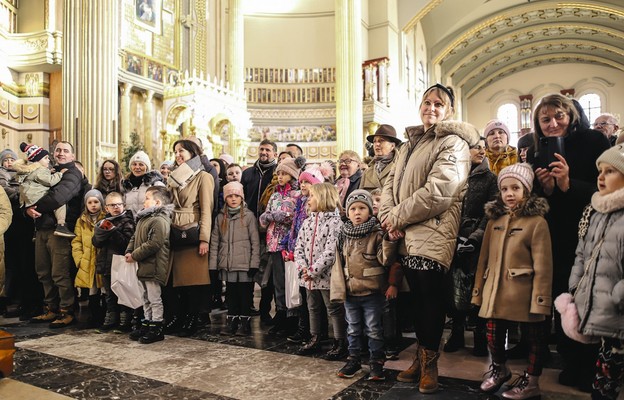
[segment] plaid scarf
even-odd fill
[[[355,225],[348,219],[343,225],[340,233],[338,237],[337,249],[339,254],[342,254],[342,251],[345,240],[345,238],[356,239],[364,237],[368,235],[376,229],[380,229],[379,222],[376,217],[372,216],[369,220],[359,225]]]

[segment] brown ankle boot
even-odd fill
[[[403,371],[398,374],[396,380],[402,382],[413,383],[418,382],[421,378],[421,370],[420,355],[420,351],[421,347],[418,347],[416,353],[415,358],[411,366],[407,370]]]
[[[439,353],[432,350],[425,349],[424,347],[419,347],[420,352],[421,376],[419,387],[419,391],[422,393],[432,393],[438,391],[438,372],[437,361],[439,357]]]

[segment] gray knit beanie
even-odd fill
[[[603,152],[598,158],[596,162],[598,168],[600,163],[607,163],[611,165],[619,171],[624,174],[624,143],[618,144]]]
[[[346,205],[346,209],[347,213],[352,204],[357,202],[361,202],[368,206],[371,216],[373,213],[373,201],[372,197],[368,191],[361,189],[357,189],[352,192],[347,196]]]

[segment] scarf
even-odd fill
[[[180,165],[173,170],[170,174],[167,182],[169,186],[182,190],[187,184],[191,182],[194,177],[200,172],[205,170],[201,161],[200,156],[196,156]]]
[[[376,156],[374,157],[375,167],[375,171],[377,174],[379,176],[386,166],[392,162],[394,158],[395,153],[394,149],[393,151],[388,154],[389,155]]]
[[[355,225],[348,219],[343,225],[340,234],[339,234],[337,247],[340,255],[342,252],[343,246],[346,239],[355,239],[362,238],[370,234],[374,230],[379,228],[380,230],[379,222],[375,216],[371,216],[369,220],[359,225]]]
[[[291,190],[297,190],[299,189],[297,183],[294,181],[292,181],[283,186],[278,184],[275,188],[275,192],[279,193],[281,195],[286,197],[287,195],[289,198]]]
[[[335,185],[338,191],[340,199],[340,204],[344,205],[345,204],[345,200],[350,184],[351,183],[349,178],[342,178],[342,177],[337,180]]]
[[[227,211],[230,217],[232,217],[240,212],[242,206],[237,206],[239,207],[234,208],[227,206]]]
[[[261,175],[263,175],[271,168],[277,164],[277,159],[273,159],[272,161],[266,162],[264,163],[259,160],[255,163]]]
[[[144,176],[146,175],[139,176],[135,176],[135,175],[131,173],[129,177],[125,180],[130,183],[132,188],[136,188],[140,187],[143,182]]]

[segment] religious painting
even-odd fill
[[[163,69],[162,65],[159,64],[149,60],[147,62],[147,77],[156,81],[161,82],[163,81]]]
[[[135,0],[135,17],[134,22],[139,26],[156,34],[161,34],[162,20],[162,5],[161,0]]]
[[[126,54],[126,70],[129,72],[139,75],[143,75],[143,59],[137,56],[130,54]]]

